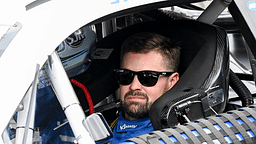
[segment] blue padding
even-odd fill
[[[212,132],[206,127],[204,127],[203,130],[204,130],[206,134],[210,134]]]
[[[199,131],[194,130],[190,131],[196,136],[200,136],[201,135],[197,132]]]
[[[189,138],[185,133],[181,133],[181,135],[182,135],[184,139],[188,139]]]
[[[228,143],[233,143],[230,137],[229,136],[225,136],[224,138],[227,142]]]
[[[245,131],[247,132],[247,134],[251,137],[249,138],[255,137],[254,133],[250,130]]]
[[[252,116],[248,116],[248,119],[252,122],[256,121],[255,120]]]
[[[160,138],[159,142],[162,144],[167,144],[162,140]]]
[[[216,139],[212,141],[214,142],[212,143],[217,144],[221,144],[218,139]]]
[[[238,133],[236,134],[235,134],[239,141],[240,141],[244,140],[243,136],[239,133]]]
[[[218,130],[222,130],[222,128],[217,124],[212,125]]]
[[[234,126],[233,125],[231,122],[230,122],[225,122],[225,123],[229,128]]]
[[[244,124],[244,121],[240,119],[236,119],[239,124]]]
[[[173,136],[168,137],[173,141],[171,142],[177,142],[178,140]]]

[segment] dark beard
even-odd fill
[[[148,97],[143,93],[138,92],[134,91],[131,91],[127,93],[124,98],[124,101],[121,101],[122,107],[124,112],[131,117],[136,118],[144,118],[149,116],[149,113],[148,115],[150,108],[150,106],[153,104],[150,102],[148,102]],[[146,103],[133,102],[127,101],[126,102],[126,97],[130,95],[137,96],[142,96],[146,98],[147,99]],[[136,108],[132,108],[129,106],[134,105],[135,105]]]

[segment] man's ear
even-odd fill
[[[179,73],[176,72],[174,73],[170,76],[169,75],[168,81],[169,85],[169,89],[170,89],[178,82],[179,78]]]

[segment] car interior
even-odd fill
[[[177,13],[158,9],[152,9],[115,19],[115,28],[112,20],[110,25],[116,29],[104,36],[103,22],[96,23],[97,39],[95,45],[95,51],[91,56],[89,68],[82,73],[69,78],[83,111],[87,117],[92,114],[91,107],[93,103],[93,113],[101,112],[109,125],[117,118],[121,109],[119,87],[114,70],[119,68],[120,62],[120,49],[124,41],[129,37],[134,34],[142,32],[150,32],[157,33],[177,42],[181,48],[181,57],[178,71],[180,78],[174,87],[168,91],[155,101],[150,109],[149,116],[155,131],[151,133],[127,140],[134,143],[200,143],[204,142],[209,143],[231,143],[241,141],[248,143],[256,142],[256,127],[252,124],[256,122],[252,115],[256,115],[256,111],[254,106],[250,106],[253,102],[253,95],[240,79],[254,80],[251,76],[236,73],[231,70],[230,65],[230,55],[232,55],[230,48],[230,34],[238,32],[233,21],[225,18],[224,22],[220,19],[216,20],[214,24],[208,24],[189,18],[181,13]],[[54,97],[55,102],[52,108],[61,109],[61,106],[49,84],[47,88],[49,91],[49,96]],[[203,10],[193,5],[181,5],[178,7],[194,10]],[[42,121],[43,125],[39,128],[45,128],[51,122],[49,117]],[[231,87],[238,97],[234,98],[229,98]],[[68,123],[68,121],[64,115],[65,122],[59,125],[58,128]],[[230,102],[232,101],[241,101],[241,106]],[[43,101],[45,97],[41,97],[38,101]],[[37,92],[39,93],[47,90],[42,89]],[[87,96],[89,92],[90,100]],[[43,103],[40,107],[45,107]],[[15,131],[13,127],[9,129]],[[85,25],[90,27],[90,24]],[[134,19],[130,21],[127,19]]]
[[[120,108],[118,90],[118,86],[113,69],[119,68],[120,58],[120,49],[123,41],[133,34],[141,32],[152,32],[157,33],[179,42],[181,47],[181,57],[179,69],[180,79],[174,87],[159,98],[152,106],[149,113],[154,129],[158,130],[175,127],[175,126],[211,116],[215,116],[227,111],[237,109],[237,107],[227,103],[228,101],[229,85],[238,92],[240,100],[243,102],[243,106],[247,106],[253,103],[252,95],[248,95],[248,90],[236,77],[229,67],[229,46],[226,31],[220,27],[207,24],[192,20],[178,20],[174,21],[151,21],[132,25],[107,36],[96,43],[96,49],[100,49],[101,53],[105,51],[112,51],[107,59],[93,59],[90,68],[84,73],[72,78],[79,81],[85,85],[90,93],[94,103],[100,103],[95,107],[95,111],[101,112],[110,124],[115,119]],[[82,104],[83,109],[88,112],[88,106],[84,95],[81,89],[74,87],[78,97]],[[136,138],[134,141],[139,142]]]
[[[179,21],[155,21],[136,24],[118,31],[102,39],[96,44],[96,48],[99,49],[111,50],[112,52],[107,59],[93,59],[90,68],[83,74],[81,74],[72,78],[79,81],[85,85],[89,91],[92,97],[92,101],[96,104],[112,96],[113,102],[102,104],[99,108],[98,106],[99,111],[115,108],[116,111],[120,104],[118,104],[118,86],[113,69],[119,68],[119,55],[122,42],[131,35],[140,32],[155,32],[177,41],[181,41],[181,58],[179,70],[180,78],[179,82],[168,92],[155,102],[151,109],[150,117],[156,130],[177,125],[178,121],[182,123],[186,121],[184,114],[180,114],[179,119],[175,118],[178,111],[175,112],[175,108],[187,102],[193,102],[187,106],[186,106],[179,112],[184,113],[186,109],[191,109],[186,114],[190,121],[223,112],[226,106],[228,97],[229,75],[230,71],[229,66],[229,50],[226,32],[221,28],[216,26],[212,26],[191,20],[181,20]],[[75,87],[74,88],[81,102],[84,110],[88,108],[86,100],[82,91],[79,88]],[[187,100],[180,103],[175,103],[185,98]],[[113,115],[107,114],[106,117],[112,117]]]

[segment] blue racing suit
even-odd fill
[[[144,134],[148,134],[149,132],[154,131],[152,124],[149,117],[148,117],[141,119],[134,120],[130,121],[125,119],[122,115],[123,111],[121,111],[119,117],[119,119],[117,123],[114,128],[113,133],[113,139],[111,144],[116,144],[121,143],[128,139]]]

